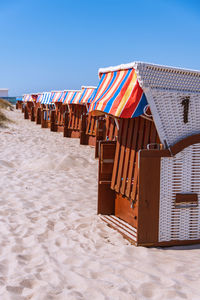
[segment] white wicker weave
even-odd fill
[[[169,147],[183,138],[200,132],[200,72],[174,68],[170,67],[160,66],[142,63],[135,63],[135,67],[139,82],[147,97],[157,129],[159,135],[162,143],[166,142]],[[182,100],[189,96],[189,102],[188,123],[184,123],[183,118],[183,114],[184,108],[182,104]]]
[[[175,240],[191,240],[200,239],[200,208],[199,204],[200,194],[200,144],[194,144],[183,150],[174,157],[161,159],[160,197],[159,229],[159,242]],[[193,204],[188,204],[184,207],[175,207],[175,198],[177,193],[194,193],[198,194],[198,206],[194,206]]]

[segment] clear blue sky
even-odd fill
[[[188,0],[105,0],[0,0],[0,88],[9,88],[9,96],[20,95],[24,93],[68,89],[80,89],[81,85],[98,85],[98,68],[130,62],[137,60],[200,70],[200,1]]]

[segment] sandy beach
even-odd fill
[[[94,159],[94,149],[88,146],[79,146],[79,139],[62,138],[62,133],[53,133],[28,120],[24,120],[21,111],[5,112],[16,123],[10,123],[7,128],[0,128],[0,268],[0,300],[77,300],[81,299],[90,300],[99,300],[184,299],[200,300],[200,245],[183,247],[159,248],[152,248],[134,247],[118,233],[110,228],[96,215],[97,195],[97,177],[98,161]]]

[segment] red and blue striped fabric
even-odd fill
[[[51,92],[46,92],[42,93],[41,105],[42,104],[48,104],[46,105],[51,104]]]
[[[73,91],[68,90],[70,91],[64,91],[63,104],[77,104],[79,100],[81,95],[81,91],[77,90]]]
[[[55,91],[51,92],[51,103],[54,103],[61,102],[62,97],[64,92],[62,91]]]
[[[79,104],[88,104],[91,98],[91,97],[96,89],[96,87],[90,87],[84,86],[83,85],[82,90],[81,96],[79,100]]]
[[[26,102],[24,103],[28,102],[32,102],[32,99],[31,94],[25,94],[23,97],[23,102]]]
[[[36,103],[40,103],[42,99],[42,93],[41,93],[39,94],[38,94],[37,98]]]
[[[23,97],[22,101],[26,103],[27,102],[35,102],[37,98],[37,94],[25,94]]]
[[[81,98],[82,91],[79,91],[75,92],[75,93],[73,97],[70,102],[70,104],[79,104],[80,96]]]
[[[112,71],[107,71],[100,73],[100,81],[98,86],[94,95],[90,105],[89,112],[101,111],[99,112],[110,114],[116,117],[125,118],[133,118],[138,116],[144,113],[144,109],[147,104],[146,97],[142,89],[139,84],[135,70],[132,68],[127,69]]]

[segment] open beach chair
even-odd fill
[[[107,81],[107,90],[102,94],[99,90],[99,96],[90,107],[90,111],[93,115],[102,113],[110,115],[118,123],[119,129],[117,141],[103,141],[100,145],[98,195],[98,212],[103,220],[110,226],[116,229],[126,238],[136,245],[147,246],[163,246],[192,244],[200,242],[200,132],[200,72],[137,62],[129,64],[100,70],[100,83]]]
[[[64,121],[65,115],[68,110],[68,109],[67,105],[63,105],[63,101],[65,93],[65,91],[53,91],[51,94],[51,103],[54,103],[55,107],[56,108],[51,111],[51,131],[57,132],[64,132]]]

